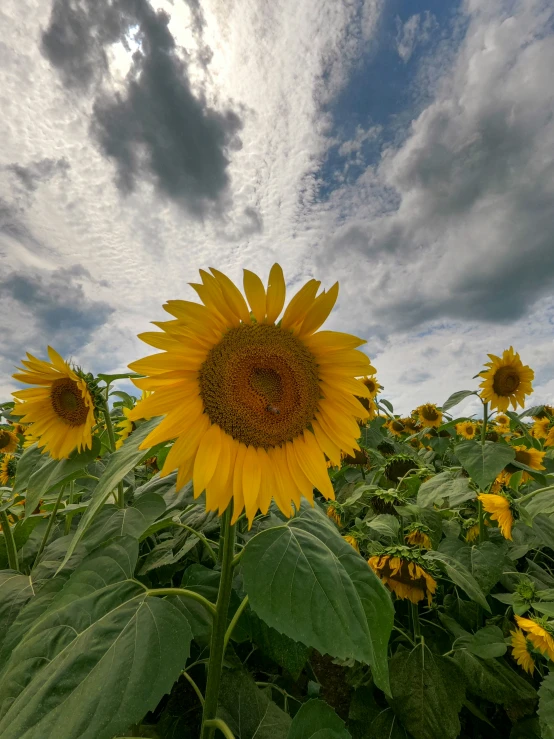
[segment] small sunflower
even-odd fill
[[[465,521],[464,525],[465,531],[465,538],[466,542],[470,543],[476,541],[479,536],[479,524],[477,519],[472,518]],[[485,526],[490,526],[490,522],[485,518]]]
[[[421,430],[421,426],[419,425],[417,420],[411,417],[405,417],[400,419],[400,421],[404,426],[407,431],[411,433],[415,433]]]
[[[80,370],[75,370],[52,348],[48,347],[50,362],[37,359],[28,353],[27,360],[21,360],[26,369],[13,375],[15,380],[38,387],[18,391],[12,394],[22,402],[12,413],[23,416],[22,424],[32,423],[31,433],[44,453],[48,452],[53,459],[66,459],[75,448],[81,451],[92,446],[92,429],[95,424],[95,403],[87,382]]]
[[[16,472],[17,466],[17,460],[15,456],[10,454],[5,454],[0,462],[0,484],[4,486],[8,485],[10,479],[14,477]]]
[[[503,413],[501,413],[496,415],[494,419],[494,423],[499,427],[505,428],[509,431],[510,425],[510,418]]]
[[[348,534],[341,537],[349,544],[359,553],[360,553],[360,548],[359,543],[357,537],[350,534]]]
[[[123,413],[124,417],[117,424],[115,428],[118,438],[115,445],[116,449],[119,449],[135,428],[135,423],[128,418],[132,410],[123,406]]]
[[[388,588],[400,599],[407,599],[415,605],[425,598],[430,606],[437,584],[435,580],[412,556],[410,550],[404,547],[391,548],[390,553],[372,556],[368,561],[369,565]]]
[[[490,403],[491,408],[504,412],[508,409],[510,402],[515,410],[518,405],[523,406],[525,401],[525,396],[532,393],[532,381],[534,377],[534,372],[530,367],[522,364],[519,354],[511,347],[504,351],[502,358],[492,354],[488,355],[491,361],[484,365],[490,368],[479,373],[484,378],[480,384],[482,401]]]
[[[368,356],[356,349],[366,342],[348,334],[318,330],[329,316],[338,296],[338,284],[317,296],[320,282],[312,279],[293,297],[279,321],[285,302],[285,281],[280,265],[271,267],[267,289],[255,273],[244,270],[244,290],[247,299],[227,276],[215,269],[200,272],[202,283],[192,285],[202,303],[171,300],[164,307],[175,319],[158,325],[163,333],[149,332],[140,336],[147,343],[163,351],[131,364],[131,369],[147,377],[133,381],[138,387],[153,391],[128,418],[166,416],[141,444],[142,449],[176,438],[160,473],[163,477],[176,468],[178,489],[192,479],[195,497],[206,491],[206,509],[223,513],[233,499],[233,523],[245,509],[250,524],[259,509],[266,514],[273,499],[287,518],[304,496],[312,503],[314,486],[329,500],[335,497],[326,466],[326,457],[339,466],[342,450],[353,455],[360,433],[357,421],[369,416],[356,397],[369,397],[369,391],[357,377],[372,372]]]
[[[408,543],[412,545],[421,547],[425,549],[432,549],[432,543],[429,535],[431,530],[426,526],[419,523],[415,523],[410,526],[406,535],[405,538]]]
[[[470,421],[465,421],[456,425],[456,430],[457,434],[465,438],[470,440],[475,438],[477,431],[477,425]]]
[[[406,428],[402,422],[398,417],[393,419],[389,419],[384,425],[390,432],[394,436],[399,437],[406,432]]]
[[[435,404],[427,403],[420,406],[415,410],[423,427],[439,427],[442,422],[442,413]]]
[[[373,373],[370,372],[367,376],[359,378],[368,390],[369,394],[369,398],[374,399],[382,388],[377,381],[375,374],[376,370],[372,366]]]
[[[15,424],[13,427],[13,432],[18,435],[24,436],[26,432],[27,428],[25,425],[21,424]]]
[[[328,505],[326,511],[327,517],[333,521],[340,529],[343,525],[343,519],[342,508],[339,503],[335,501],[331,501]]]
[[[365,422],[370,421],[376,418],[378,409],[375,400],[371,398],[357,397],[356,399],[359,401],[367,413],[364,419],[359,420]]]
[[[509,486],[510,481],[511,477],[511,473],[505,470],[503,470],[498,474],[493,483],[491,487],[491,493],[498,493],[502,492],[502,489]]]
[[[547,417],[541,419],[535,420],[535,421],[531,430],[531,433],[534,438],[541,439],[547,439],[549,431],[550,423],[550,419]]]
[[[554,446],[554,427],[552,427],[549,432],[547,437],[544,443],[544,447],[549,447]]]
[[[519,628],[514,631],[510,631],[511,637],[512,655],[518,665],[522,667],[525,671],[532,675],[535,668],[535,662],[529,648],[533,646],[527,639],[523,632]]]
[[[419,465],[411,457],[399,454],[389,458],[384,468],[385,477],[390,481],[396,483],[407,475],[412,470],[418,469]]]
[[[491,519],[498,522],[503,537],[509,540],[512,540],[511,532],[514,520],[514,511],[510,500],[505,495],[491,494],[481,494],[477,498],[482,504],[485,511],[491,514]]]
[[[543,405],[541,411],[537,415],[533,416],[533,420],[541,420],[545,418],[554,418],[554,407],[547,405]]]
[[[15,451],[19,444],[19,440],[16,434],[9,430],[1,428],[0,431],[0,453],[9,454]]]
[[[533,645],[540,652],[549,659],[554,661],[554,639],[553,635],[554,631],[552,625],[544,618],[537,619],[535,618],[525,618],[515,614],[515,618],[518,625],[524,632],[527,632],[526,637]]]
[[[416,437],[414,437],[407,442],[411,447],[417,450],[418,450],[423,447],[423,445],[421,441]]]
[[[546,469],[542,464],[546,452],[522,445],[513,447],[516,454],[515,461],[525,465],[536,471],[541,471]],[[524,471],[522,477],[522,483],[526,482],[532,478],[528,472]],[[508,465],[506,470],[510,473],[518,472],[518,468],[512,465]]]

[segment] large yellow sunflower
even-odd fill
[[[248,303],[233,282],[218,270],[200,271],[202,284],[192,284],[203,304],[172,299],[164,307],[175,319],[158,325],[164,333],[151,332],[140,335],[143,341],[164,351],[130,364],[131,369],[148,377],[135,380],[136,386],[154,392],[129,414],[130,420],[161,415],[166,416],[142,443],[142,449],[175,438],[160,475],[178,468],[177,487],[192,479],[196,497],[206,490],[206,509],[225,511],[233,498],[233,522],[245,508],[250,523],[258,510],[266,513],[273,498],[284,515],[291,516],[291,503],[298,507],[302,496],[312,502],[314,486],[328,499],[335,497],[326,467],[326,455],[333,465],[340,466],[342,451],[353,455],[360,432],[356,421],[369,415],[355,396],[368,397],[369,391],[357,376],[368,373],[371,366],[368,357],[356,349],[366,342],[348,334],[318,330],[333,309],[338,293],[338,284],[317,296],[320,282],[312,279],[297,292],[278,321],[285,303],[285,282],[280,265],[271,267],[267,290],[257,274],[244,270],[244,289]]]
[[[550,423],[550,419],[547,417],[541,419],[535,420],[535,421],[531,430],[531,434],[534,438],[541,439],[547,439],[549,431]]]
[[[456,425],[456,432],[463,437],[470,440],[475,438],[477,432],[477,428],[476,424],[470,421],[464,421]]]
[[[542,464],[546,452],[522,445],[513,447],[516,455],[515,461],[525,465],[536,471],[541,471],[547,469]],[[528,472],[524,471],[522,477],[522,483],[531,479],[531,476]],[[508,466],[508,472],[518,471],[518,468]]]
[[[368,561],[369,565],[384,583],[401,599],[407,599],[415,604],[426,598],[430,606],[437,584],[433,577],[414,561],[398,556],[384,554],[371,557]]]
[[[492,354],[488,355],[491,361],[484,365],[490,368],[481,372],[483,380],[480,384],[482,401],[490,403],[491,409],[496,409],[503,412],[507,411],[510,403],[514,409],[519,405],[524,406],[525,396],[532,393],[532,381],[535,377],[532,369],[522,363],[519,355],[511,347],[504,351],[502,358]]]
[[[495,494],[480,494],[477,499],[483,504],[483,509],[491,515],[491,519],[497,521],[501,532],[504,538],[512,540],[511,532],[514,520],[513,513],[511,509],[511,503],[506,496]]]
[[[16,450],[18,446],[19,442],[18,436],[10,430],[1,428],[0,431],[0,453],[8,454]]]
[[[0,484],[4,486],[8,485],[10,479],[15,476],[16,469],[17,465],[16,456],[9,454],[5,454],[0,462]]]
[[[512,656],[523,669],[530,674],[533,674],[535,667],[535,663],[530,651],[529,646],[533,646],[528,641],[524,633],[519,629],[510,632],[511,636]]]
[[[433,403],[427,403],[418,407],[415,412],[418,414],[422,427],[439,427],[442,422],[442,413]]]
[[[50,362],[38,359],[29,354],[22,362],[25,368],[13,375],[15,380],[38,387],[18,391],[12,394],[22,402],[17,404],[12,413],[22,416],[22,424],[32,424],[30,432],[44,452],[48,452],[53,459],[66,459],[75,448],[81,451],[92,446],[92,429],[95,424],[95,412],[93,398],[84,379],[52,348],[48,347]]]
[[[527,632],[526,637],[533,645],[537,649],[550,660],[554,661],[554,632],[551,624],[544,618],[539,619],[525,618],[515,614],[515,618],[518,625],[523,631]]]

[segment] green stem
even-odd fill
[[[192,687],[196,694],[202,706],[204,706],[204,698],[198,686],[191,676],[185,671],[183,671],[182,674]]]
[[[207,539],[201,533],[197,531],[193,528],[183,523],[179,522],[174,524],[179,527],[187,530],[196,536],[204,545],[213,561],[217,564],[218,560],[216,555],[212,547]]]
[[[10,525],[8,517],[5,511],[0,511],[0,522],[6,545],[9,568],[18,572],[19,568],[17,550]]]
[[[216,611],[216,607],[202,595],[193,591],[182,588],[170,588],[163,588],[147,590],[146,595],[150,597],[177,596],[187,597],[198,602],[206,608],[215,619]]]
[[[222,517],[221,522],[219,551],[221,558],[221,573],[215,617],[213,621],[207,683],[205,694],[205,702],[203,714],[202,739],[213,739],[215,728],[219,728],[224,733],[223,729],[215,723],[217,710],[219,689],[220,685],[224,654],[227,616],[232,587],[232,582],[235,535],[235,526],[231,526],[232,505],[229,505]],[[232,734],[226,735],[232,737]]]
[[[236,625],[245,608],[248,603],[248,596],[247,594],[240,604],[231,621],[229,625],[225,634],[223,650],[225,651],[231,636]]]
[[[414,641],[417,643],[421,638],[421,632],[419,618],[418,608],[417,604],[410,602],[410,606],[412,618],[413,631],[414,635]]]
[[[479,532],[479,543],[484,542],[486,538],[485,521],[484,510],[481,501],[478,501],[478,510]],[[486,439],[486,431],[488,419],[488,404],[486,401],[483,405],[483,424],[481,432],[481,445],[484,447]]]
[[[37,554],[32,569],[36,567],[45,548],[59,507],[61,502],[65,486],[62,485],[49,519],[46,530],[43,537]]]
[[[211,737],[216,729],[220,729],[218,730],[224,735],[225,739],[235,739],[235,737],[231,730],[225,722],[221,719],[213,718],[215,719],[209,719],[204,721],[204,727],[211,731]]]
[[[102,410],[105,420],[109,440],[112,453],[116,452],[116,441],[107,400],[109,388],[107,385],[106,390],[106,398],[103,403]],[[121,480],[118,484],[117,503],[120,509],[125,507],[123,482]]]
[[[71,530],[72,514],[68,513],[66,516],[64,530],[64,534],[67,535],[69,534]],[[74,481],[72,480],[69,484],[69,488],[68,505],[72,505],[74,501]]]

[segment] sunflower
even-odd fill
[[[410,526],[405,538],[408,543],[414,546],[418,546],[427,549],[432,549],[432,543],[429,536],[430,530],[427,526],[419,523],[415,523]]]
[[[512,508],[511,502],[505,495],[491,494],[482,494],[477,497],[482,504],[485,511],[491,514],[491,519],[498,522],[503,537],[509,540],[512,540],[511,530],[514,522],[514,511]]]
[[[533,416],[533,420],[541,420],[546,417],[547,418],[554,418],[554,407],[547,405],[543,405],[540,412]]]
[[[0,462],[0,484],[4,486],[8,485],[10,479],[14,477],[16,471],[17,465],[17,461],[15,456],[10,454],[5,454]]]
[[[411,447],[417,450],[418,450],[423,447],[423,445],[421,441],[416,437],[414,437],[407,442]]]
[[[377,514],[387,514],[394,515],[396,514],[395,505],[403,505],[404,502],[400,495],[393,489],[388,489],[378,488],[369,492],[369,502],[373,511]]]
[[[344,535],[342,538],[349,544],[359,553],[360,553],[360,549],[358,540],[355,536],[348,534],[349,535]]]
[[[511,637],[512,655],[516,662],[520,666],[527,672],[532,675],[535,668],[535,662],[530,652],[529,646],[532,646],[524,634],[519,628],[514,631],[510,631]]]
[[[411,457],[399,454],[389,458],[384,468],[385,477],[391,482],[398,483],[403,478],[412,470],[418,469],[419,465]]]
[[[547,437],[544,443],[544,446],[547,447],[554,446],[554,427],[552,427],[549,432]]]
[[[541,464],[546,453],[546,452],[522,445],[513,447],[516,454],[515,459],[516,462],[523,464],[532,469],[538,471],[547,469]],[[522,477],[522,483],[523,483],[533,478],[531,476],[528,472],[524,471]],[[512,465],[508,465],[506,470],[510,473],[514,473],[518,471],[518,468]]]
[[[504,413],[500,413],[495,416],[494,421],[495,424],[500,427],[506,427],[509,431],[510,423],[510,418],[506,415]]]
[[[532,393],[532,381],[534,377],[534,372],[530,367],[522,364],[519,354],[511,347],[504,351],[502,358],[492,354],[488,355],[491,361],[484,365],[490,368],[479,373],[484,378],[480,384],[482,401],[489,403],[491,408],[504,412],[507,410],[510,403],[515,410],[518,405],[524,406],[525,396]]]
[[[477,519],[472,518],[465,521],[464,525],[465,531],[465,538],[466,542],[470,543],[477,540],[479,536],[479,524]],[[490,526],[490,522],[486,519],[484,520],[485,526]]]
[[[382,388],[377,381],[377,379],[375,376],[376,370],[372,367],[373,372],[371,372],[366,376],[357,379],[360,379],[369,391],[369,398],[374,399],[378,393]]]
[[[476,424],[470,421],[466,421],[456,424],[456,433],[465,438],[470,440],[475,438],[477,430]]]
[[[364,421],[370,421],[376,418],[377,414],[377,406],[374,399],[370,398],[360,397],[355,398],[359,401],[367,413],[366,414]]]
[[[250,524],[258,510],[266,513],[273,498],[284,515],[291,516],[291,502],[298,508],[302,495],[312,503],[314,486],[326,499],[335,498],[325,461],[326,456],[335,465],[340,465],[341,450],[353,455],[360,433],[357,420],[369,416],[355,396],[368,397],[369,392],[357,376],[367,374],[371,367],[368,357],[356,349],[366,342],[348,334],[318,330],[329,315],[338,297],[338,284],[316,296],[320,283],[313,278],[297,292],[278,322],[285,300],[285,282],[280,265],[272,266],[267,291],[257,274],[244,270],[244,288],[248,303],[233,282],[218,270],[200,271],[202,284],[192,284],[203,304],[172,299],[163,307],[175,320],[157,324],[164,332],[149,332],[139,337],[162,352],[130,364],[132,370],[147,377],[134,380],[139,388],[155,391],[128,415],[130,419],[166,416],[141,444],[143,450],[166,440],[176,439],[160,473],[163,477],[178,468],[177,485],[178,489],[192,479],[195,497],[206,491],[206,509],[223,513],[233,499],[233,523],[245,509]]]
[[[550,419],[547,417],[541,419],[535,420],[535,421],[531,430],[531,435],[538,439],[547,439],[548,437],[550,423]]]
[[[115,445],[116,449],[119,449],[135,428],[135,423],[128,418],[132,410],[123,406],[123,413],[124,417],[117,424],[115,430],[118,436],[118,438]]]
[[[511,477],[511,473],[503,469],[497,476],[494,481],[491,487],[491,493],[500,493],[504,487],[508,487],[510,482]]]
[[[366,450],[362,448],[358,449],[360,450],[355,450],[353,455],[343,455],[343,463],[350,465],[357,465],[362,466],[369,470],[370,466],[370,459],[368,454]]]
[[[343,526],[342,509],[339,503],[332,501],[328,504],[326,511],[327,517],[333,521],[340,528]]]
[[[27,428],[25,425],[21,424],[15,424],[13,427],[13,431],[15,434],[24,436],[26,432]]]
[[[0,430],[0,453],[8,454],[16,450],[19,444],[19,440],[16,434],[9,430],[2,428]]]
[[[515,618],[518,625],[523,631],[527,632],[526,637],[533,645],[540,652],[549,659],[554,661],[554,641],[552,625],[544,618],[539,619],[529,618],[523,618],[515,613]]]
[[[405,417],[400,419],[400,421],[404,426],[406,430],[412,433],[415,433],[421,430],[421,426],[418,424],[417,420],[411,417]]]
[[[423,427],[439,427],[442,422],[442,412],[438,410],[437,406],[431,403],[427,403],[418,407],[415,412],[416,412]]]
[[[48,452],[53,459],[66,459],[75,448],[81,451],[92,446],[92,429],[95,424],[95,407],[93,395],[81,371],[72,369],[54,349],[48,347],[50,362],[37,359],[28,353],[27,360],[21,360],[26,369],[13,375],[14,379],[27,384],[39,386],[12,393],[16,398],[23,401],[12,413],[23,416],[22,423],[32,423],[32,433],[44,453]]]
[[[392,548],[390,554],[383,554],[371,557],[368,561],[369,565],[389,589],[401,599],[407,599],[415,604],[426,598],[430,606],[437,584],[433,577],[419,564],[410,557],[410,550],[403,548],[394,548],[406,550],[401,558]]]
[[[390,432],[394,436],[400,437],[402,434],[406,433],[406,429],[402,421],[398,418],[390,418],[384,425]]]

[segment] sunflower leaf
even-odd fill
[[[449,498],[450,505],[454,506],[472,498],[477,497],[475,491],[471,489],[468,479],[463,477],[459,477],[457,471],[449,470],[440,473],[432,477],[428,480],[422,483],[418,491],[417,500],[418,505],[422,507],[428,507],[434,504],[441,506],[445,498]]]
[[[464,468],[481,489],[486,489],[495,479],[505,466],[515,459],[515,451],[508,445],[495,443],[488,441],[483,445],[476,441],[466,441],[456,445],[454,451]]]
[[[424,556],[424,558],[434,562],[436,561],[440,564],[444,566],[447,574],[454,584],[458,585],[471,599],[483,607],[486,611],[491,612],[491,610],[483,592],[475,579],[468,569],[464,566],[456,559],[442,552],[434,551],[429,551]]]
[[[295,715],[286,739],[351,739],[351,735],[346,729],[344,723],[330,706],[322,700],[313,699],[303,704]]]
[[[452,394],[445,402],[442,407],[442,412],[447,411],[457,405],[461,402],[466,398],[472,395],[477,395],[477,391],[462,390],[464,391],[458,391]]]
[[[454,659],[462,670],[466,678],[469,692],[494,703],[506,706],[510,706],[516,703],[528,703],[533,704],[536,700],[536,691],[526,680],[521,677],[502,659],[483,659],[465,649],[455,651]]]
[[[539,690],[539,703],[538,712],[542,738],[545,739],[554,739],[554,673],[550,672],[544,679]]]
[[[393,608],[388,592],[364,560],[340,535],[320,510],[307,508],[288,524],[262,531],[247,543],[241,561],[245,589],[249,597],[252,610],[270,626],[292,638],[325,653],[345,659],[353,658],[371,665],[376,684],[388,694],[387,647],[393,621]]]

